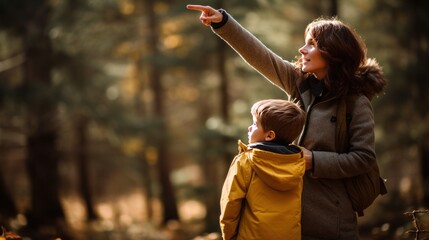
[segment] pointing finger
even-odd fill
[[[186,5],[187,9],[191,10],[195,10],[203,12],[207,15],[210,15],[211,12],[215,10],[213,8],[209,6],[195,5]]]
[[[190,4],[185,7],[190,10],[206,11],[207,11],[208,7],[207,6],[197,5],[190,5]]]

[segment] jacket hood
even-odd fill
[[[382,69],[376,60],[369,57],[364,64],[359,68],[355,76],[356,77],[356,81],[353,88],[354,92],[363,94],[371,100],[375,95],[382,93],[386,84],[386,80],[383,73]]]
[[[302,150],[298,147],[294,145],[284,146],[280,146],[289,149],[285,151],[291,153],[277,153],[256,148],[251,148],[247,146],[240,141],[239,144],[239,149],[241,152],[246,151],[249,155],[249,161],[252,168],[258,176],[265,184],[274,189],[280,191],[285,191],[294,188],[300,184],[305,171],[305,163]]]

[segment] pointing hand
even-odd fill
[[[209,6],[195,5],[186,5],[187,9],[192,10],[201,11],[200,20],[204,25],[209,26],[212,24],[210,23],[218,23],[222,21],[223,20],[223,16],[220,12]]]

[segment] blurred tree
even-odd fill
[[[78,193],[82,198],[87,221],[93,221],[99,219],[97,212],[95,211],[90,179],[91,173],[89,166],[90,159],[89,158],[90,153],[89,149],[90,137],[88,133],[92,115],[87,108],[96,104],[85,94],[87,88],[89,88],[92,76],[91,72],[92,66],[85,61],[86,59],[83,54],[70,54],[67,48],[62,45],[62,34],[58,34],[53,40],[57,46],[54,50],[55,65],[56,71],[60,77],[59,83],[59,88],[63,94],[61,100],[66,109],[67,113],[71,116],[70,122],[76,139],[72,148],[74,150],[72,156],[75,160],[77,167],[77,184]],[[51,20],[54,23],[56,19],[56,24],[52,24],[53,32],[57,31],[57,33],[64,29],[66,31],[73,27],[74,24],[78,24],[79,14],[79,10],[86,7],[84,3],[78,0],[69,0],[59,4],[55,4],[55,13]],[[65,139],[70,139],[72,136],[64,136]],[[75,51],[81,46],[75,46]],[[72,94],[68,93],[72,88]],[[63,121],[62,125],[66,125]]]
[[[31,208],[27,214],[28,224],[28,230],[35,231],[34,239],[48,237],[43,235],[42,228],[53,228],[55,233],[53,237],[61,236],[67,240],[67,235],[63,235],[65,220],[64,212],[59,199],[58,184],[58,163],[59,157],[56,146],[58,125],[55,99],[51,90],[52,48],[49,36],[49,19],[51,12],[49,1],[38,1],[2,2],[1,22],[1,26],[10,30],[23,40],[23,51],[25,58],[23,65],[23,74],[25,94],[27,114],[27,169],[31,186]]]
[[[3,161],[7,158],[7,154],[10,149],[16,147],[14,142],[8,139],[7,131],[15,132],[18,130],[7,122],[7,114],[1,114],[2,121],[0,121],[0,156],[2,156],[0,163],[0,226],[4,226],[10,230],[10,222],[18,213],[17,207],[14,200],[12,192],[12,186],[7,186],[6,179],[5,173],[9,170],[5,167],[6,163]],[[2,38],[0,41],[0,46],[4,46],[4,50],[0,52],[0,109],[2,113],[6,112],[11,108],[13,108],[10,103],[12,98],[11,89],[11,83],[7,81],[9,77],[13,75],[14,69],[22,63],[22,56],[21,54],[18,60],[17,57],[10,57],[13,48],[6,42],[7,38]],[[8,34],[0,30],[0,36],[4,36]]]
[[[2,176],[0,176],[0,226],[5,226],[5,227],[10,229],[9,222],[12,219],[16,216],[18,212],[15,204],[6,185]]]
[[[338,16],[338,0],[330,0],[330,8],[329,15],[332,16]]]
[[[398,75],[396,71],[392,77],[392,86],[390,89],[389,100],[395,104],[396,111],[390,115],[386,115],[390,126],[392,124],[399,126],[403,121],[408,122],[412,129],[400,129],[406,131],[398,131],[397,145],[415,145],[418,149],[420,161],[420,167],[422,182],[422,186],[428,186],[429,182],[429,126],[426,124],[429,118],[426,102],[429,102],[429,96],[427,93],[429,90],[429,73],[427,70],[427,64],[429,61],[429,20],[426,15],[429,11],[429,3],[425,1],[414,0],[405,2],[394,0],[395,4],[386,2],[384,8],[390,9],[395,28],[395,34],[399,37],[398,41],[401,47],[407,54],[406,59],[394,59],[391,65],[404,69],[403,74]],[[422,199],[416,203],[418,207],[429,207],[429,188],[424,187]],[[397,111],[398,107],[405,111]],[[397,96],[407,96],[402,99]],[[408,106],[414,106],[410,109]]]
[[[88,148],[89,138],[87,133],[89,120],[85,113],[81,112],[77,112],[74,118],[75,131],[77,135],[76,148],[76,157],[78,165],[79,183],[79,189],[82,195],[86,211],[86,217],[88,221],[92,221],[99,218],[94,208],[92,194],[90,186],[90,182],[89,178],[90,174],[88,154],[89,154]]]
[[[157,126],[157,135],[151,139],[157,150],[157,154],[156,165],[158,169],[158,174],[161,187],[161,200],[163,208],[163,222],[164,224],[172,220],[179,220],[178,214],[176,198],[170,176],[169,151],[169,147],[165,122],[165,109],[164,111],[165,98],[162,86],[162,72],[160,59],[159,42],[159,26],[156,8],[157,4],[164,4],[151,0],[144,0],[148,26],[148,40],[149,58],[151,62],[151,65],[148,70],[148,76],[154,96],[153,102],[154,106],[154,117],[158,119],[159,123]]]
[[[45,227],[58,226],[58,223],[65,223],[64,214],[59,198],[59,191],[58,163],[59,157],[56,144],[57,136],[57,128],[59,124],[56,117],[56,102],[49,96],[50,92],[49,89],[51,82],[50,74],[52,61],[52,52],[50,40],[47,34],[47,27],[50,8],[46,2],[36,8],[39,15],[29,21],[29,28],[25,33],[24,37],[29,45],[25,46],[26,57],[24,77],[28,88],[26,93],[30,96],[34,94],[48,94],[47,99],[38,99],[34,101],[28,101],[28,124],[27,153],[27,168],[31,185],[32,206],[30,212],[28,213],[29,227],[34,227],[39,230]]]
[[[135,83],[136,89],[133,101],[134,109],[138,117],[142,119],[147,119],[149,114],[149,108],[144,100],[150,88],[148,85],[149,80],[146,76],[147,72],[146,65],[150,65],[145,60],[144,53],[144,48],[146,36],[146,19],[142,17],[146,15],[146,5],[144,1],[135,1],[135,7],[134,16],[136,19],[137,36],[136,45],[141,46],[136,49],[136,52],[132,53],[135,66]],[[154,211],[153,201],[155,197],[153,189],[154,184],[157,180],[152,173],[156,170],[151,162],[150,155],[148,158],[147,156],[151,149],[145,148],[136,156],[141,164],[141,168],[142,182],[144,194],[144,199],[146,204],[145,208],[146,216],[149,221],[153,221]],[[149,141],[152,131],[145,131],[139,134],[142,134],[138,137],[143,140]]]
[[[405,9],[405,14],[409,16],[408,38],[401,41],[403,47],[410,50],[411,58],[407,71],[408,78],[415,79],[415,83],[411,87],[410,91],[411,95],[410,101],[416,106],[415,113],[419,122],[411,126],[420,126],[417,131],[419,132],[414,140],[418,146],[420,158],[420,165],[422,181],[423,191],[423,195],[419,207],[429,208],[429,178],[429,126],[426,124],[429,118],[429,112],[426,103],[429,103],[429,95],[427,94],[429,90],[429,73],[427,70],[427,64],[429,61],[429,20],[426,15],[429,11],[429,3],[425,1],[414,0],[409,2]],[[403,94],[406,95],[405,91]]]

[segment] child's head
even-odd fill
[[[256,102],[251,109],[251,113],[253,117],[253,124],[248,128],[249,132],[248,135],[249,139],[249,143],[264,141],[275,141],[289,144],[298,137],[305,123],[306,113],[299,106],[299,105],[291,101],[276,99],[269,99]]]

